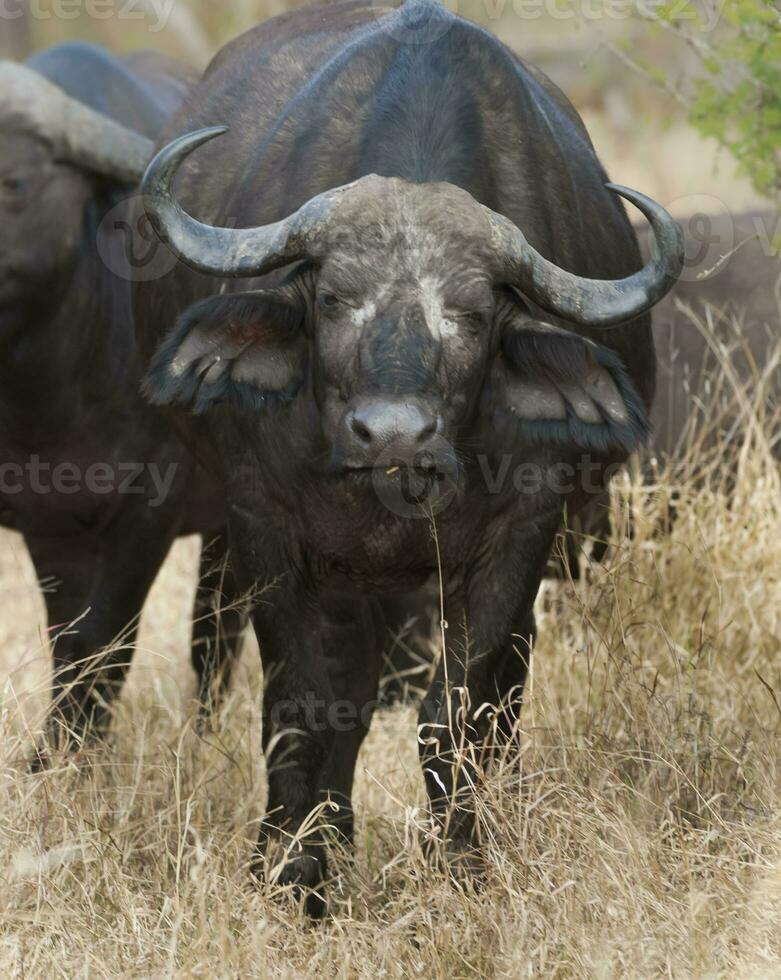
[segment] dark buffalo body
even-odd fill
[[[124,262],[128,225],[123,203],[131,190],[125,180],[92,171],[55,151],[47,138],[14,116],[15,105],[1,107],[2,145],[0,149],[0,433],[0,522],[23,533],[45,594],[55,649],[57,715],[76,737],[98,710],[95,694],[108,701],[124,675],[143,601],[175,535],[198,530],[211,539],[224,521],[220,502],[192,492],[192,460],[161,417],[140,398],[140,364],[130,315],[130,264]],[[34,56],[27,66],[56,85],[56,91],[129,129],[129,139],[154,138],[195,78],[194,73],[174,61],[147,53],[118,58],[87,44],[66,44]],[[198,605],[193,657],[199,666],[208,645],[209,611],[203,603]],[[126,643],[107,655],[101,651],[122,635]]]
[[[51,467],[68,462],[84,470],[91,462],[153,461],[160,452],[160,424],[148,424],[154,416],[138,395],[139,368],[129,310],[129,280],[110,272],[99,253],[98,230],[104,216],[114,208],[119,223],[124,216],[119,206],[129,193],[127,187],[54,158],[46,142],[23,132],[4,132],[1,162],[5,192],[0,265],[0,328],[2,332],[2,428],[0,442],[5,464],[26,465],[32,452]],[[153,138],[159,132],[168,112],[179,102],[185,86],[177,77],[151,88],[120,61],[98,48],[74,43],[47,51],[33,57],[29,65],[73,97]],[[35,539],[100,532],[128,502],[117,495],[41,493],[30,485],[21,492],[5,492],[1,499],[4,522],[25,534],[35,554]],[[165,92],[162,108],[155,100],[154,91]],[[7,485],[19,485],[10,477],[16,470],[7,469]],[[172,441],[166,448],[182,455]]]
[[[643,440],[654,387],[654,357],[648,313],[606,330],[591,325],[585,307],[571,305],[572,319],[547,315],[495,272],[503,219],[487,218],[484,206],[521,229],[531,245],[562,269],[591,279],[614,280],[636,273],[642,264],[634,232],[574,109],[558,90],[486,32],[429,2],[414,2],[394,13],[355,3],[308,9],[265,24],[222,51],[160,140],[222,124],[230,131],[195,152],[178,170],[176,198],[185,211],[211,226],[251,229],[285,218],[317,195],[357,180],[357,184],[314,202],[285,232],[257,239],[286,257],[297,242],[309,241],[308,254],[263,280],[215,279],[179,264],[169,277],[135,287],[134,307],[141,346],[151,363],[146,389],[152,401],[173,406],[176,423],[188,443],[223,481],[228,501],[232,556],[243,588],[274,584],[253,611],[265,672],[264,739],[269,770],[269,842],[278,826],[294,832],[324,794],[340,802],[344,830],[351,833],[349,799],[355,762],[377,690],[379,621],[375,599],[420,587],[441,572],[448,647],[421,710],[421,753],[431,800],[439,814],[466,788],[464,773],[454,784],[452,745],[462,721],[467,744],[485,738],[491,713],[477,709],[521,692],[534,630],[533,603],[564,508],[578,509],[606,464],[622,459]],[[193,231],[189,263],[216,272],[223,241],[232,277],[252,266],[253,247],[203,229]],[[472,822],[466,802],[447,824],[448,852],[454,861],[470,861]],[[315,884],[323,872],[323,850],[312,839],[283,872],[291,880]],[[545,478],[534,490],[519,491],[510,476],[520,465]],[[416,510],[407,491],[416,478],[431,487]],[[350,724],[334,725],[334,705],[352,705]],[[157,177],[153,165],[146,187],[167,201]],[[572,488],[546,477],[563,464]],[[191,240],[175,231],[171,243],[184,255]],[[500,715],[499,730],[513,730],[513,709]],[[563,309],[565,287],[545,307]],[[159,219],[164,234],[180,221]]]
[[[136,132],[155,139],[171,115],[181,104],[185,96],[198,77],[194,69],[180,62],[151,51],[139,51],[117,56],[96,45],[74,42],[46,49],[31,56],[25,64],[54,83],[69,96]]]

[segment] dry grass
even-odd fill
[[[779,803],[781,708],[781,503],[776,465],[769,459],[755,389],[739,427],[743,449],[732,497],[715,483],[699,487],[692,472],[674,487],[669,476],[644,486],[628,478],[614,488],[619,511],[614,556],[579,583],[546,583],[538,602],[540,633],[523,719],[524,753],[488,778],[480,805],[489,863],[482,890],[461,889],[425,865],[417,839],[426,817],[411,708],[381,712],[358,763],[358,853],[354,866],[341,863],[331,889],[331,918],[324,926],[311,927],[285,896],[251,889],[247,867],[265,796],[258,721],[259,683],[257,649],[248,642],[231,696],[213,733],[199,738],[193,727],[193,681],[187,660],[187,615],[193,587],[194,543],[180,542],[154,589],[128,686],[117,707],[115,747],[32,776],[18,764],[43,703],[49,659],[33,626],[42,611],[18,538],[2,539],[4,618],[3,781],[0,802],[0,976],[411,977],[777,977],[781,971],[781,810]],[[677,517],[668,536],[658,533],[675,490]]]

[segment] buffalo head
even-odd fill
[[[94,193],[94,179],[107,179],[126,186],[138,182],[154,148],[151,141],[78,102],[40,74],[22,65],[0,61],[0,130],[4,134],[0,151],[0,304],[30,299],[47,299],[58,276],[66,276],[74,261],[81,237],[84,206]]]
[[[145,206],[153,224],[177,256],[196,269],[223,277],[255,276],[289,263],[300,263],[280,287],[215,296],[188,309],[153,359],[146,389],[158,404],[182,404],[199,413],[220,401],[251,409],[290,400],[307,380],[317,403],[331,467],[345,473],[400,466],[424,469],[456,466],[453,449],[487,397],[494,413],[519,428],[524,438],[603,452],[630,452],[646,434],[647,423],[642,403],[614,354],[580,334],[548,323],[531,313],[540,308],[583,327],[603,327],[627,321],[648,310],[674,283],[684,261],[679,228],[661,207],[639,193],[614,187],[648,216],[657,238],[657,256],[639,272],[621,281],[585,280],[554,266],[531,247],[517,227],[453,184],[415,182],[371,175],[311,199],[290,217],[273,225],[251,229],[225,229],[202,224],[184,213],[170,190],[174,174],[184,155],[224,130],[212,129],[180,138],[155,157],[144,180]]]

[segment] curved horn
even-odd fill
[[[505,281],[527,295],[540,307],[573,323],[593,327],[609,327],[632,319],[651,309],[675,285],[683,266],[685,254],[681,229],[663,207],[643,194],[619,185],[607,184],[608,188],[633,203],[650,222],[655,236],[654,258],[638,272],[621,280],[600,280],[584,278],[565,271],[546,259],[530,245],[520,230],[503,216],[490,212],[489,216],[502,258]]]
[[[222,277],[253,277],[311,254],[317,235],[335,200],[352,185],[335,188],[310,199],[290,216],[269,225],[245,229],[231,229],[204,224],[185,213],[173,194],[173,180],[182,161],[195,149],[227,131],[227,127],[211,127],[178,137],[161,150],[149,165],[141,186],[145,210],[158,234],[178,257],[197,271]],[[504,281],[519,288],[544,309],[570,321],[589,326],[611,326],[636,317],[656,304],[675,283],[685,261],[681,229],[661,206],[640,193],[608,183],[608,187],[634,203],[650,221],[656,237],[656,253],[651,262],[634,275],[616,281],[585,279],[561,269],[534,250],[521,232],[510,220],[486,208],[502,267],[501,272]]]
[[[336,197],[345,188],[336,188],[310,199],[296,212],[284,219],[268,225],[245,229],[232,229],[205,224],[188,215],[177,202],[173,192],[173,180],[180,164],[193,150],[227,131],[227,127],[219,126],[199,130],[179,137],[163,148],[150,163],[141,185],[144,208],[157,233],[178,258],[196,270],[219,277],[248,277],[257,276],[309,254],[315,236]]]
[[[17,127],[50,143],[56,156],[96,173],[130,184],[138,183],[155,148],[151,140],[117,123],[67,95],[61,88],[30,68],[10,61],[0,61],[0,127]]]

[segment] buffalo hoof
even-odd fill
[[[303,903],[304,912],[309,918],[317,920],[323,918],[327,911],[324,883],[327,873],[327,864],[324,848],[318,845],[308,844],[295,852],[280,855],[281,845],[269,847],[264,857],[259,857],[253,866],[253,875],[258,879],[267,881],[270,885],[288,890],[298,904]]]

